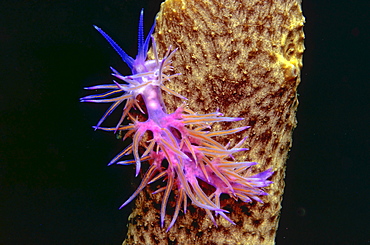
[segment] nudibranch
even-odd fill
[[[176,49],[168,48],[163,58],[159,58],[155,40],[151,37],[155,23],[144,40],[143,15],[141,10],[138,32],[138,53],[135,59],[131,57],[112,40],[101,28],[95,27],[118,53],[126,64],[130,67],[132,74],[126,76],[122,75],[115,69],[111,68],[116,81],[112,84],[98,85],[86,88],[90,90],[107,90],[101,94],[89,95],[81,98],[81,102],[108,103],[112,104],[94,128],[101,130],[115,132],[126,131],[125,138],[132,136],[132,143],[111,160],[108,165],[115,164],[127,165],[134,164],[136,169],[136,177],[141,172],[143,163],[150,165],[143,175],[141,183],[129,199],[122,204],[121,208],[133,200],[147,185],[160,180],[165,184],[157,189],[154,194],[163,192],[163,199],[160,214],[160,225],[164,226],[166,211],[170,197],[175,200],[174,212],[167,231],[173,226],[181,210],[186,213],[189,198],[192,204],[204,210],[216,226],[214,215],[220,215],[234,225],[234,222],[225,214],[229,212],[221,207],[220,196],[226,194],[235,199],[239,199],[244,202],[261,201],[260,197],[268,194],[262,189],[272,183],[269,179],[273,172],[269,169],[256,174],[251,174],[249,170],[257,162],[241,161],[235,161],[233,154],[249,149],[242,147],[246,137],[234,145],[222,145],[215,140],[215,136],[223,136],[240,132],[250,127],[246,126],[218,131],[212,130],[212,124],[218,122],[232,122],[244,119],[236,117],[227,117],[218,111],[206,114],[200,114],[188,109],[185,102],[172,113],[168,113],[162,98],[162,90],[186,101],[186,98],[165,86],[174,77],[181,74],[173,74],[174,68],[171,59],[176,54]],[[110,127],[103,127],[104,120],[114,111],[118,109],[122,104],[122,114],[117,124]],[[132,115],[131,109],[137,109],[146,119],[140,120]],[[154,59],[150,60],[146,57],[151,39]],[[122,125],[123,120],[127,117],[133,122],[128,125]],[[133,160],[121,160],[121,157],[133,154]],[[140,108],[139,97],[143,100],[144,108]]]

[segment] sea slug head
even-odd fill
[[[143,15],[144,11],[142,9],[140,14],[138,36],[138,53],[135,59],[130,56],[107,34],[100,28],[96,26],[93,27],[99,32],[110,44],[121,57],[124,62],[128,65],[131,70],[133,75],[147,72],[151,69],[146,66],[153,63],[152,61],[146,61],[151,36],[154,30],[155,22],[149,32],[147,36],[144,41],[144,34]]]

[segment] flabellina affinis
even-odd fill
[[[141,171],[143,162],[149,165],[142,178],[141,184],[128,200],[122,204],[121,208],[131,202],[147,185],[161,179],[165,184],[153,193],[164,192],[160,215],[160,223],[163,228],[169,197],[174,198],[175,202],[174,212],[171,222],[167,227],[167,231],[174,225],[180,211],[186,212],[188,198],[196,206],[205,210],[210,219],[217,225],[214,216],[220,215],[233,224],[235,223],[226,215],[227,210],[222,209],[220,202],[220,194],[227,194],[232,198],[247,202],[255,201],[262,202],[259,196],[268,195],[262,188],[272,184],[269,178],[273,173],[270,169],[254,175],[247,175],[251,171],[246,171],[257,162],[238,162],[234,160],[233,153],[249,150],[242,147],[246,137],[233,147],[221,145],[213,137],[237,133],[248,128],[247,126],[219,131],[211,131],[211,123],[239,121],[243,118],[226,117],[218,111],[207,114],[199,114],[187,108],[185,102],[172,113],[168,114],[162,98],[162,90],[180,98],[186,102],[186,98],[168,88],[164,84],[180,74],[172,74],[174,69],[171,59],[176,53],[170,46],[161,60],[158,55],[155,40],[151,36],[154,30],[155,23],[144,39],[143,22],[143,11],[141,11],[139,23],[138,40],[138,53],[135,59],[126,54],[103,30],[98,27],[94,26],[113,47],[132,71],[131,75],[124,76],[111,67],[115,80],[113,84],[100,85],[84,88],[90,90],[105,90],[102,94],[89,95],[81,98],[81,102],[107,103],[112,104],[94,128],[106,131],[119,132],[125,131],[125,138],[132,136],[132,143],[110,161],[108,165],[115,164],[127,165],[134,164],[136,169],[136,177]],[[103,122],[112,112],[121,107],[122,114],[117,124],[111,127],[102,127]],[[136,109],[145,116],[145,120],[140,120],[131,115],[131,109]],[[154,60],[147,60],[147,54],[151,41]],[[127,116],[133,121],[127,125],[121,124]],[[139,94],[146,108],[141,108],[138,102]],[[121,160],[121,158],[133,154],[133,160]]]

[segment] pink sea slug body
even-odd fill
[[[172,114],[167,113],[161,94],[163,90],[186,101],[186,98],[164,86],[164,82],[169,82],[171,78],[181,74],[169,75],[173,70],[171,59],[176,51],[169,48],[163,58],[159,60],[154,38],[151,42],[155,60],[147,60],[147,53],[154,28],[154,24],[145,40],[143,33],[143,11],[141,11],[139,26],[139,41],[138,54],[135,59],[129,56],[103,31],[99,28],[95,27],[113,47],[132,70],[132,75],[124,76],[112,68],[113,76],[118,79],[113,84],[99,85],[85,88],[89,90],[109,90],[101,94],[82,97],[81,102],[113,103],[94,128],[111,132],[126,131],[125,138],[132,135],[132,143],[115,157],[109,164],[136,164],[136,177],[140,172],[142,163],[146,162],[150,165],[144,174],[140,185],[130,198],[120,207],[122,208],[130,202],[149,184],[161,179],[167,184],[153,193],[164,192],[160,217],[163,228],[169,197],[173,189],[177,189],[175,200],[175,210],[167,231],[173,226],[181,209],[186,212],[188,197],[192,204],[204,209],[211,220],[216,224],[213,214],[220,215],[230,222],[234,224],[232,220],[226,215],[227,211],[220,206],[220,194],[226,194],[233,198],[248,202],[254,201],[262,202],[259,196],[268,195],[262,188],[272,184],[268,179],[273,173],[270,169],[255,175],[249,176],[241,175],[256,162],[234,162],[233,153],[249,150],[241,147],[246,139],[245,138],[233,147],[222,145],[215,140],[214,136],[222,136],[239,132],[249,127],[242,127],[220,131],[211,131],[211,124],[216,122],[235,121],[244,120],[241,118],[225,117],[218,111],[207,114],[199,114],[188,109],[184,103]],[[108,116],[123,103],[122,115],[118,123],[113,127],[102,127],[101,125]],[[136,109],[145,114],[146,120],[140,121],[132,116],[130,112],[131,109]],[[122,157],[131,154],[135,156],[133,160],[119,161]],[[128,125],[120,125],[127,116],[134,122]],[[142,98],[146,108],[140,108],[138,101],[139,94]],[[204,182],[208,184],[209,188],[205,187],[199,183]],[[145,149],[143,153],[138,149],[143,145]],[[147,136],[143,141],[145,134],[150,135],[149,141]]]

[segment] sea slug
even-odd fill
[[[258,163],[247,161],[235,161],[233,154],[249,150],[242,147],[247,137],[242,138],[237,144],[229,143],[225,145],[219,143],[214,138],[244,131],[250,127],[246,126],[217,131],[211,129],[214,122],[232,122],[244,120],[238,117],[226,117],[219,111],[203,114],[192,111],[183,103],[172,113],[168,113],[162,97],[162,90],[185,100],[186,98],[166,87],[164,83],[169,83],[173,77],[181,75],[172,73],[176,68],[172,66],[171,58],[176,54],[176,50],[168,49],[164,56],[160,60],[156,46],[156,42],[152,38],[153,60],[147,59],[147,53],[154,25],[145,39],[143,33],[143,10],[139,22],[139,42],[138,53],[135,59],[126,54],[101,28],[94,26],[120,55],[125,63],[131,68],[133,74],[125,76],[112,68],[113,74],[116,79],[113,84],[98,85],[86,88],[90,90],[105,90],[102,94],[89,95],[81,98],[81,102],[108,103],[112,104],[94,128],[110,132],[126,131],[125,138],[132,135],[132,143],[115,157],[109,164],[135,164],[137,177],[141,171],[143,163],[149,165],[143,173],[141,184],[133,194],[121,207],[129,203],[150,183],[164,183],[152,194],[163,193],[160,215],[160,225],[164,227],[168,199],[176,199],[172,219],[167,227],[167,232],[174,225],[181,209],[185,214],[188,207],[187,202],[189,198],[192,204],[204,210],[212,222],[217,226],[214,215],[219,215],[232,224],[236,224],[227,215],[228,211],[221,206],[220,196],[225,193],[231,198],[245,202],[262,202],[259,196],[267,195],[263,188],[273,183],[268,179],[273,173],[270,169],[257,173],[251,173],[250,167]],[[102,127],[105,120],[113,111],[119,110],[121,104],[123,108],[121,118],[116,125],[109,127]],[[132,109],[139,110],[146,119],[141,120],[130,114]],[[134,159],[121,161],[122,156],[133,154]],[[129,117],[132,122],[128,125],[121,125],[125,117]],[[144,106],[140,106],[140,97]]]

